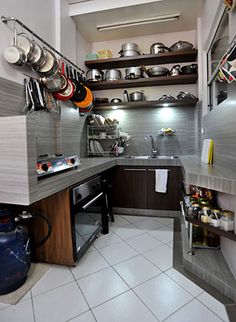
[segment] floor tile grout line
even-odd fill
[[[223,319],[218,315],[209,307],[204,303],[199,300],[197,296],[196,299],[196,300],[203,305],[210,311],[220,319],[224,322],[228,322]],[[225,310],[227,315],[228,316],[227,310]],[[224,306],[225,308],[224,304],[220,303]],[[208,294],[207,291],[206,293]]]
[[[185,288],[173,278],[166,273],[166,272],[170,270],[167,270],[163,273],[168,277],[179,286],[188,293],[195,298],[196,298],[201,295],[204,291],[203,289],[202,292],[197,295],[196,296],[190,293],[190,291],[189,291]],[[199,286],[184,276],[182,277],[185,277],[189,281],[194,284],[198,287],[200,288]],[[181,272],[180,274],[182,275]]]
[[[82,295],[85,300],[85,301],[88,306],[88,307],[90,311],[91,307],[88,302],[86,297],[83,292],[77,280],[76,283]],[[83,312],[86,313],[86,312],[87,311]]]
[[[48,290],[36,295],[32,295],[32,297],[33,299],[37,297],[45,294],[49,292],[57,289],[66,285],[74,283],[74,279],[73,281],[68,282],[64,284],[60,285],[57,286]]]
[[[130,287],[129,289],[123,292],[112,297],[107,300],[104,300],[106,301],[99,303],[101,304],[98,304],[93,307],[91,307],[91,310],[93,310],[99,307],[100,306],[101,306],[112,300],[113,300],[118,297],[132,290],[131,289]]]
[[[164,322],[165,321],[175,314],[189,304],[196,299],[194,298],[192,298],[192,299],[188,301],[176,310],[169,315],[163,320],[160,322]]]
[[[161,321],[154,313],[149,307],[138,295],[133,288],[132,291],[141,302],[149,311],[154,317],[158,322],[160,321],[161,322]]]
[[[31,300],[32,310],[33,314],[34,322],[36,322],[36,316],[34,302],[32,294],[31,295]],[[31,294],[31,289],[30,292]]]

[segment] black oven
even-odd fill
[[[94,240],[100,233],[105,234],[109,233],[108,219],[107,204],[106,200],[107,196],[103,186],[101,183],[101,176],[97,176],[89,180],[72,188],[70,192],[71,202],[71,212],[72,232],[73,246],[74,256],[75,262],[81,258],[84,253],[93,242]]]

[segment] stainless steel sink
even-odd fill
[[[168,156],[162,155],[158,156],[155,158],[153,158],[149,156],[145,155],[141,156],[137,155],[138,156],[128,156],[128,158],[137,159],[154,159],[152,160],[159,159],[174,159],[178,157],[175,156]]]

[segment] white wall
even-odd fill
[[[9,0],[7,1],[0,1],[0,9],[1,15],[10,16],[15,16],[30,28],[32,29],[48,42],[54,46],[55,34],[55,30],[54,25],[55,21],[54,16],[54,1],[42,0]],[[19,83],[23,83],[24,75],[22,74],[22,70],[29,73],[29,69],[24,68],[22,69],[14,68],[7,63],[4,59],[2,55],[4,50],[12,41],[13,37],[13,33],[9,26],[7,26],[0,21],[0,32],[1,36],[0,49],[0,71],[1,77],[9,79],[15,81]],[[18,26],[17,26],[19,33],[22,29]],[[13,24],[10,25],[13,27]]]

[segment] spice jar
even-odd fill
[[[202,207],[201,216],[201,221],[205,223],[209,223],[210,221],[210,219],[211,211],[209,206],[204,206]]]
[[[197,203],[192,203],[188,209],[188,216],[194,219],[198,219],[199,217],[200,212],[201,214],[201,208],[199,204]]]
[[[234,212],[233,212],[229,210],[223,210],[221,213],[222,216],[220,220],[220,228],[221,228],[226,231],[234,231]]]

